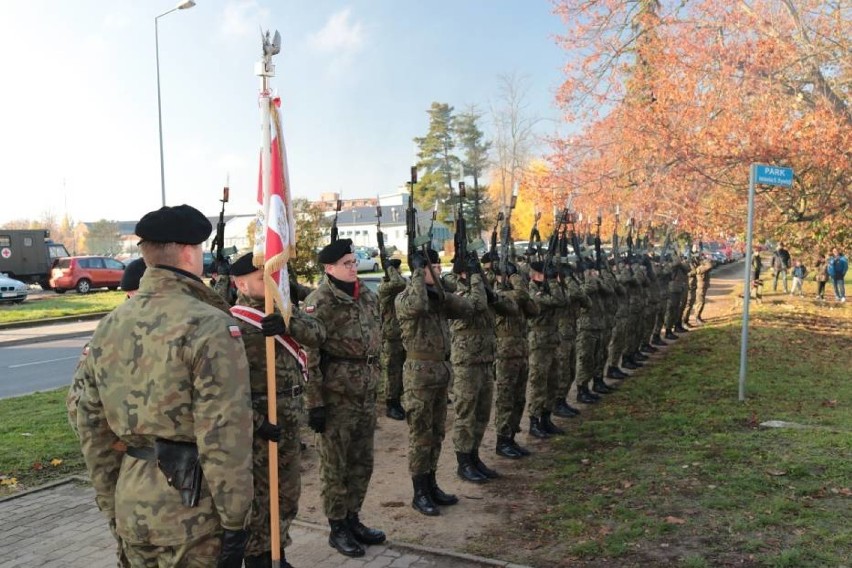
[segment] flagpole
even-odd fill
[[[271,125],[270,116],[271,94],[267,80],[275,74],[271,56],[278,52],[269,44],[268,31],[263,43],[263,58],[256,66],[256,73],[261,79],[260,104],[262,130],[261,173],[264,201],[263,208],[265,215],[269,215],[269,197],[272,180],[271,173]],[[268,444],[269,464],[269,495],[271,564],[272,568],[280,568],[281,547],[280,536],[279,489],[278,464],[278,443],[270,440]],[[275,337],[266,337],[266,352],[268,419],[272,424],[277,424],[277,387],[275,373]],[[264,310],[267,315],[274,312],[274,299],[267,289],[265,295]],[[267,260],[264,254],[263,263]]]

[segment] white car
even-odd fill
[[[379,257],[372,257],[365,252],[360,251],[356,251],[355,255],[357,263],[357,272],[378,272],[380,268]]]
[[[28,286],[21,281],[8,277],[6,274],[0,273],[0,302],[9,301],[15,303],[20,303],[27,299],[28,293]]]

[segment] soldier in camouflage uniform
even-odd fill
[[[617,282],[616,290],[618,303],[615,315],[615,324],[608,349],[608,358],[607,377],[613,379],[623,379],[629,376],[620,369],[622,358],[626,349],[627,339],[631,329],[629,288],[636,286],[636,281],[625,262],[618,262],[615,267],[615,275]]]
[[[495,323],[496,343],[495,366],[495,427],[497,435],[496,453],[501,456],[514,459],[529,455],[529,451],[517,444],[514,439],[516,433],[520,431],[520,423],[526,401],[526,390],[529,370],[528,366],[527,319],[539,314],[539,308],[529,297],[526,284],[513,263],[507,262],[508,275],[496,274],[496,269],[489,272],[494,275],[493,286],[499,286],[502,294],[509,295],[518,308],[517,313],[496,314]]]
[[[202,213],[186,205],[159,209],[144,216],[135,227],[148,268],[135,295],[101,321],[90,343],[89,353],[82,364],[83,385],[79,397],[77,423],[82,449],[99,507],[115,526],[131,566],[240,566],[248,536],[246,528],[252,497],[251,440],[252,421],[247,360],[238,328],[220,297],[201,282],[203,244],[213,228]],[[196,482],[196,459],[204,476]],[[115,451],[119,442],[126,446],[126,453]]]
[[[379,285],[378,292],[382,322],[382,345],[381,366],[386,404],[386,415],[395,420],[405,420],[405,413],[400,402],[403,390],[402,370],[405,359],[405,351],[403,347],[394,305],[396,296],[405,289],[406,283],[399,271],[401,264],[400,259],[392,259],[388,261],[387,275]]]
[[[652,340],[655,332],[654,326],[659,308],[659,290],[658,277],[654,269],[651,257],[644,254],[641,260],[644,268],[644,272],[647,282],[647,287],[643,288],[646,301],[643,316],[640,347],[640,351],[644,353],[654,353],[659,351],[658,348],[652,345]]]
[[[676,254],[670,262],[671,278],[669,285],[669,294],[665,324],[666,329],[665,338],[671,340],[679,338],[673,331],[686,331],[680,324],[679,319],[682,313],[681,307],[688,277],[688,271],[681,261],[680,257]]]
[[[582,290],[589,299],[589,304],[581,306],[577,321],[576,362],[577,402],[593,404],[600,400],[600,396],[592,392],[589,387],[596,375],[598,361],[606,358],[606,348],[603,344],[602,337],[602,328],[603,324],[601,296],[601,282],[593,263],[579,259],[578,264],[584,268]]]
[[[705,323],[701,316],[705,305],[707,292],[710,285],[710,272],[714,266],[709,258],[704,258],[696,270],[698,280],[696,306],[696,322],[700,324]]]
[[[445,433],[448,388],[451,372],[449,360],[451,346],[447,319],[470,317],[475,309],[469,299],[442,290],[435,265],[440,266],[436,251],[415,252],[409,260],[413,272],[406,289],[397,296],[395,305],[406,355],[403,371],[404,391],[404,405],[409,431],[409,443],[408,462],[414,490],[412,507],[424,515],[433,516],[441,514],[437,505],[453,505],[459,500],[453,495],[447,494],[438,487],[435,475]]]
[[[580,286],[567,259],[561,257],[559,269],[559,282],[562,287],[566,301],[565,305],[557,310],[557,322],[560,340],[557,353],[557,358],[559,365],[558,381],[553,413],[560,417],[569,418],[580,414],[579,410],[568,403],[567,398],[572,385],[576,377],[576,323],[580,306],[589,302],[588,298],[582,293]]]
[[[601,282],[606,287],[602,298],[602,302],[604,310],[604,327],[602,335],[602,340],[604,348],[604,355],[598,364],[594,381],[594,390],[604,395],[618,390],[615,386],[607,385],[604,380],[604,375],[607,371],[607,364],[610,360],[610,347],[617,323],[617,314],[619,307],[619,293],[626,294],[626,290],[619,284],[613,271],[607,266],[601,264],[598,268]],[[602,263],[606,261],[602,258]]]
[[[448,278],[453,284],[457,295],[468,299],[474,308],[470,317],[454,319],[450,321],[451,341],[451,361],[454,376],[453,401],[455,416],[453,426],[453,442],[458,463],[458,475],[464,480],[476,483],[482,483],[497,477],[498,473],[484,464],[479,455],[479,447],[490,419],[494,385],[494,363],[496,342],[495,327],[495,312],[505,315],[518,315],[518,308],[510,296],[499,294],[483,284],[482,269],[475,252],[469,252],[467,259],[457,258],[454,263],[453,272]]]
[[[669,265],[656,256],[653,264],[657,278],[658,295],[659,301],[657,308],[657,313],[654,322],[652,344],[656,346],[665,346],[669,344],[662,340],[661,333],[665,326],[665,320],[667,309],[669,294],[669,286],[671,279],[671,269]]]
[[[254,496],[250,524],[251,535],[246,551],[245,568],[263,568],[271,565],[269,447],[269,442],[278,443],[278,467],[281,562],[282,568],[292,568],[286,559],[284,547],[290,544],[289,529],[297,514],[301,487],[300,471],[301,455],[299,425],[302,408],[303,383],[307,373],[306,361],[299,361],[301,346],[317,348],[325,339],[325,331],[318,321],[295,308],[292,313],[288,329],[279,313],[265,315],[265,291],[262,270],[253,267],[253,253],[247,253],[235,261],[230,272],[238,292],[235,306],[231,311],[238,320],[249,363],[254,430],[253,452]],[[266,345],[266,336],[278,338],[275,343],[276,416],[270,420],[268,416]]]
[[[696,296],[698,284],[697,279],[698,275],[697,270],[700,260],[698,256],[694,255],[690,260],[688,264],[687,283],[687,292],[681,318],[682,325],[690,325],[689,319],[696,301]]]
[[[547,266],[548,274],[544,272],[544,262],[534,261],[529,264],[530,273],[529,294],[532,300],[539,310],[539,314],[528,319],[529,328],[528,337],[530,355],[529,360],[529,391],[528,412],[530,419],[530,434],[537,438],[548,438],[552,435],[565,433],[562,429],[555,425],[550,418],[558,386],[559,363],[557,359],[557,352],[560,339],[557,320],[557,311],[567,304],[561,287],[556,278],[556,271]]]
[[[310,381],[306,385],[306,403],[309,427],[321,435],[319,448],[323,506],[331,528],[329,544],[345,556],[358,557],[365,555],[364,545],[380,544],[386,538],[383,532],[366,526],[360,521],[359,516],[373,470],[373,446],[376,421],[375,406],[380,373],[378,367],[381,348],[381,325],[378,297],[359,281],[352,239],[340,239],[326,246],[318,255],[318,261],[324,265],[325,275],[318,288],[306,298],[304,311],[319,320],[326,330],[326,338],[320,347],[308,349]]]

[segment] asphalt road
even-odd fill
[[[44,342],[0,347],[0,399],[28,394],[39,391],[51,390],[60,387],[70,385],[76,364],[82,349],[89,337],[53,340]]]

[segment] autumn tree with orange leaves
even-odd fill
[[[749,165],[754,162],[792,167],[796,173],[793,189],[760,187],[756,213],[756,238],[783,238],[803,246],[848,245],[852,230],[849,222],[852,197],[852,109],[852,5],[846,0],[697,0],[690,2],[662,2],[655,0],[556,0],[553,6],[567,27],[558,42],[569,53],[564,82],[556,95],[567,122],[583,127],[579,134],[555,140],[551,163],[552,183],[566,194],[576,190],[578,207],[611,212],[616,204],[659,225],[679,219],[679,227],[704,240],[745,233]]]

